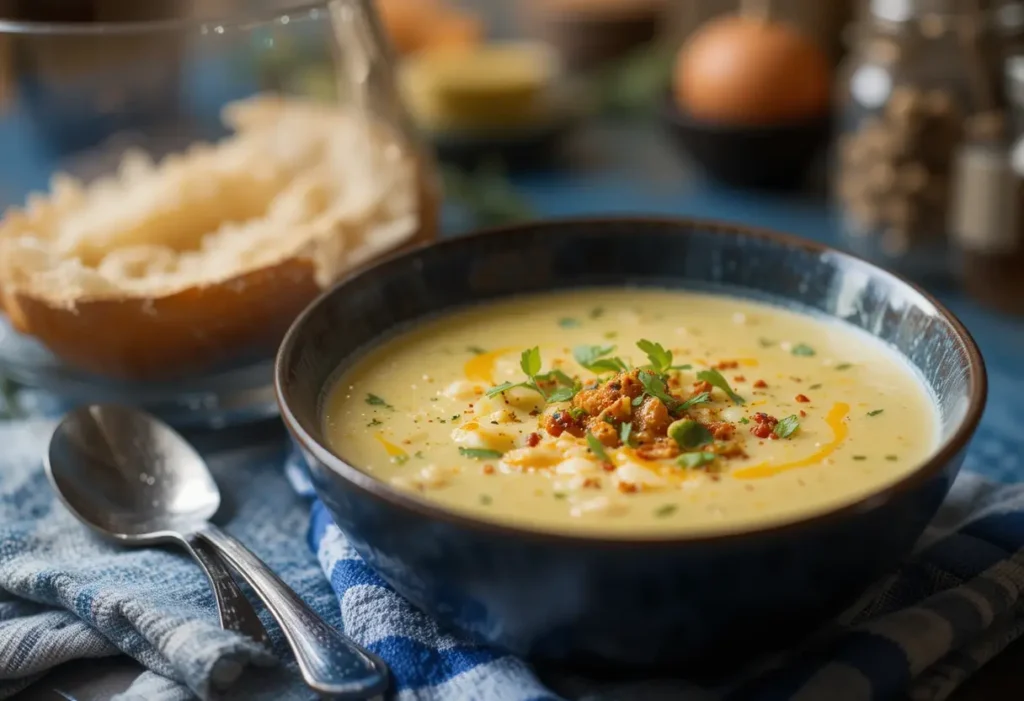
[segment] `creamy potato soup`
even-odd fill
[[[511,299],[438,317],[374,349],[328,389],[323,414],[329,445],[354,465],[373,476],[459,513],[546,530],[650,535],[731,530],[790,520],[848,502],[893,482],[919,465],[937,444],[938,415],[929,394],[910,367],[878,341],[850,327],[740,299],[670,291],[598,289]]]

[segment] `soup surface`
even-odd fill
[[[735,298],[670,291],[596,289],[511,299],[460,311],[428,322],[372,350],[329,388],[322,413],[328,442],[337,453],[367,473],[460,513],[545,530],[653,535],[742,529],[797,518],[851,501],[898,479],[920,464],[937,445],[938,415],[930,396],[912,369],[882,343],[851,327]]]

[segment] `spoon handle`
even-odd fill
[[[210,524],[206,524],[194,534],[213,547],[225,561],[245,579],[261,599],[280,626],[294,654],[304,681],[315,691],[342,699],[367,699],[382,693],[387,687],[388,673],[384,662],[326,623],[290,588],[268,567],[239,541]]]
[[[215,599],[222,628],[240,633],[261,644],[269,646],[269,637],[255,610],[242,592],[216,552],[205,542],[193,534],[184,537],[186,547],[205,573],[210,583]]]

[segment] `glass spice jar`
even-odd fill
[[[961,147],[956,161],[950,226],[953,239],[958,279],[967,294],[983,304],[1010,314],[1024,314],[1024,216],[1024,130],[1021,126],[1024,109],[1024,58],[1015,58],[1006,63],[1012,112],[1016,112],[1014,126],[968,142]],[[1010,135],[1011,130],[1016,136],[1015,140]]]
[[[983,44],[991,34],[964,31],[981,25],[977,3],[964,0],[872,0],[868,15],[840,72],[837,152],[834,183],[840,209],[843,241],[854,251],[885,266],[925,282],[945,279],[948,273],[948,208],[953,160],[973,117],[992,108],[995,100]]]

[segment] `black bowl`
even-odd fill
[[[982,411],[986,394],[985,368],[976,346],[962,325],[932,298],[893,275],[856,258],[797,238],[734,226],[687,220],[606,219],[536,222],[445,241],[400,255],[351,277],[325,294],[301,315],[287,334],[277,360],[276,385],[283,418],[308,459],[317,493],[358,552],[387,581],[422,610],[467,633],[534,660],[594,668],[627,670],[672,665],[675,671],[706,668],[788,643],[855,599],[871,583],[894,568],[910,550],[948,492]],[[484,522],[448,512],[415,495],[396,490],[358,470],[328,448],[321,430],[320,401],[329,376],[396,328],[453,307],[520,293],[593,285],[677,287],[713,291],[783,303],[838,318],[885,340],[917,368],[935,395],[942,413],[941,443],[934,456],[896,484],[849,505],[818,516],[759,530],[696,536],[629,538],[553,534]]]
[[[671,97],[665,101],[662,111],[663,120],[673,140],[690,157],[711,177],[734,187],[771,190],[788,190],[800,187],[805,181],[815,159],[823,153],[831,131],[831,118],[826,116],[775,125],[761,126],[732,126],[698,120],[682,111]]]

